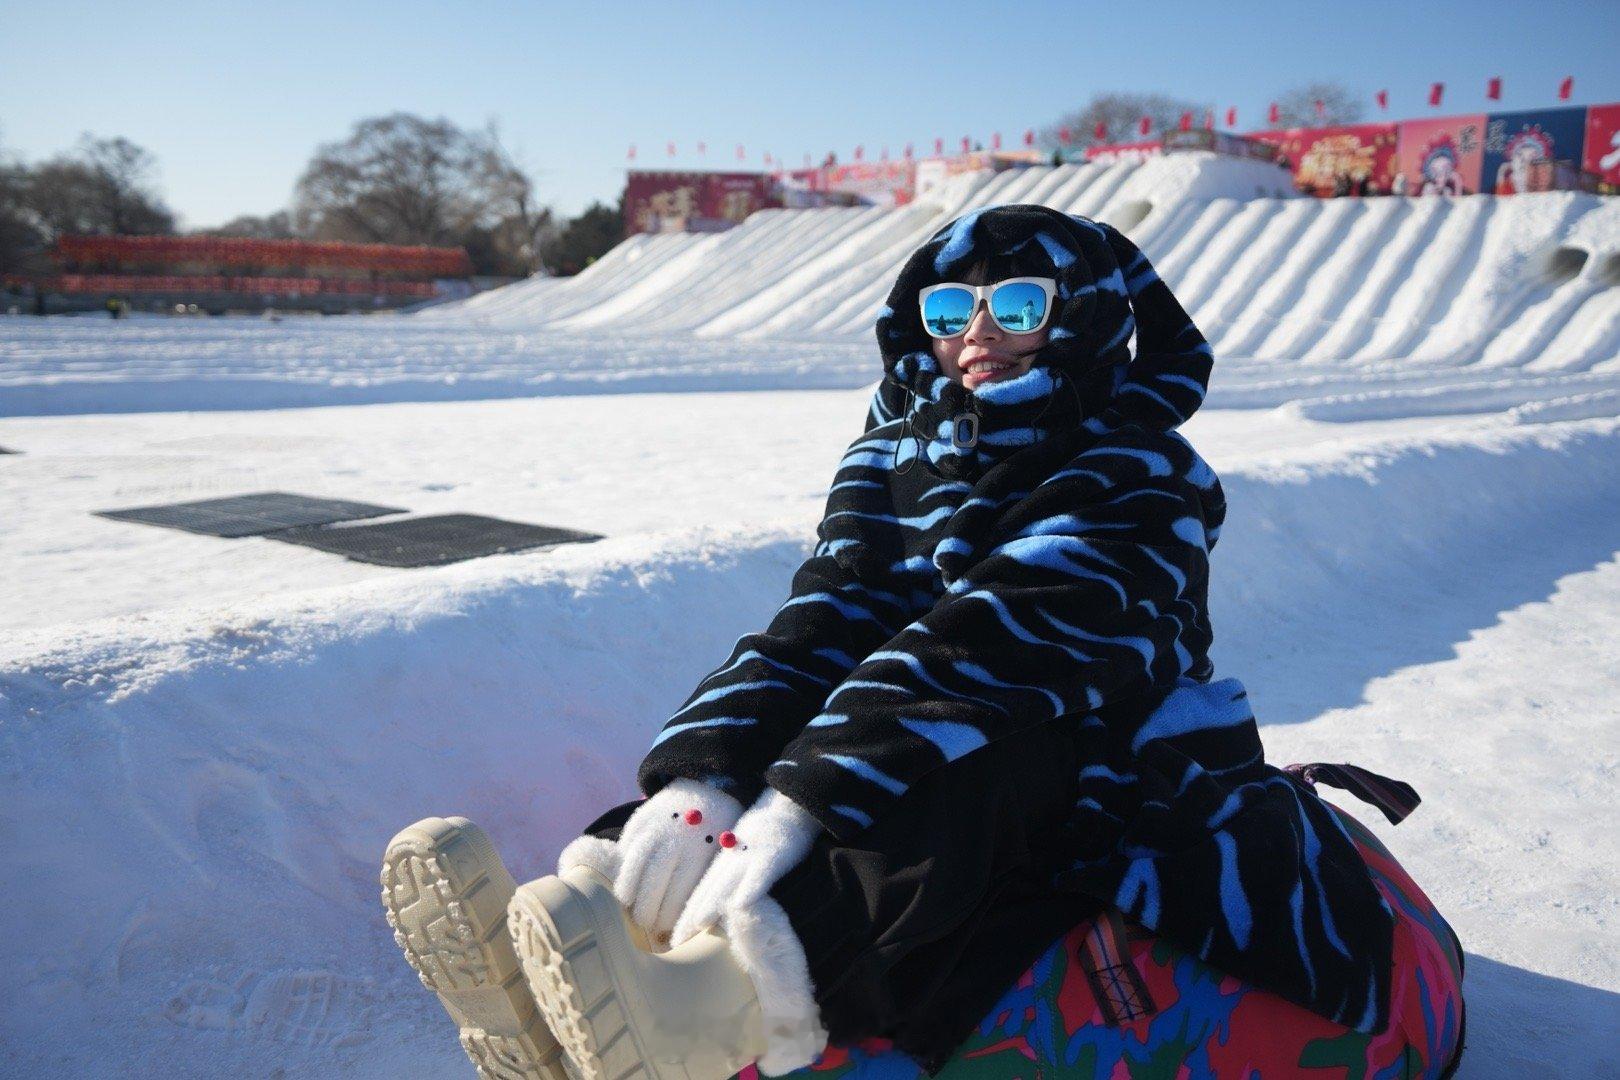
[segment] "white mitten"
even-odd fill
[[[699,883],[675,925],[671,943],[675,946],[719,922],[728,910],[748,910],[807,855],[823,828],[813,816],[776,790],[769,787],[737,822],[733,831],[719,836],[721,851]]]
[[[669,932],[719,849],[719,837],[735,825],[744,811],[739,801],[712,785],[685,779],[674,780],[636,809],[625,823],[618,842],[619,867],[613,891],[634,922],[656,938]]]
[[[576,866],[588,867],[610,882],[617,881],[621,860],[618,845],[613,841],[590,835],[582,835],[569,843],[559,855],[557,872],[560,877]]]

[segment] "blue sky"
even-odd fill
[[[1574,104],[1620,101],[1620,1],[1376,0],[1323,5],[1301,2],[1018,2],[693,2],[689,3],[321,2],[23,3],[5,0],[0,5],[0,147],[32,160],[66,149],[85,131],[130,137],[158,155],[161,190],[189,227],[217,224],[241,212],[265,213],[287,205],[295,179],[318,143],[341,138],[358,117],[405,109],[476,127],[495,117],[560,212],[575,213],[594,198],[616,200],[632,141],[644,166],[731,167],[740,142],[757,168],[765,150],[794,163],[835,148],[846,161],[855,146],[931,149],[934,136],[1016,137],[1102,90],[1160,91],[1240,109],[1239,128],[1257,123],[1276,94],[1314,77],[1340,80],[1368,94],[1389,88],[1391,118],[1485,110],[1485,79],[1504,77],[1504,109],[1551,106],[1561,77],[1575,75]],[[1443,109],[1429,110],[1424,96],[1434,79],[1448,84]],[[671,138],[683,153],[673,161],[663,155]]]

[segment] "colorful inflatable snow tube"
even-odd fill
[[[938,1075],[940,1080],[1009,1080],[1068,1077],[1090,1080],[1240,1080],[1319,1076],[1343,1080],[1449,1076],[1460,1054],[1463,1028],[1462,954],[1450,927],[1384,846],[1354,818],[1334,806],[1366,860],[1378,887],[1396,914],[1391,1019],[1387,1031],[1372,1035],[1349,1029],[1222,973],[1114,913],[1077,925],[1038,959],[980,1024]],[[910,1058],[876,1039],[858,1046],[830,1046],[813,1066],[791,1074],[795,1080],[920,1080],[924,1071]],[[739,1080],[756,1080],[750,1068]]]

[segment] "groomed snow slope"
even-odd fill
[[[1071,165],[965,174],[927,200],[903,207],[762,211],[725,234],[634,236],[575,279],[533,279],[417,316],[426,321],[457,320],[581,332],[600,328],[732,338],[866,335],[905,257],[940,227],[974,207],[1032,201],[1118,224],[1144,249],[1226,361],[1411,362],[1568,370],[1620,366],[1620,199],[1561,192],[1510,197],[1318,199],[1291,197],[1284,172],[1267,165],[1190,152],[1137,163]]]
[[[285,321],[133,319],[110,325],[93,319],[0,321],[0,416],[461,400],[647,390],[845,388],[866,385],[877,375],[871,325],[904,257],[948,220],[973,207],[1030,199],[1126,225],[1212,341],[1222,369],[1216,400],[1276,405],[1321,383],[1345,395],[1399,385],[1446,397],[1531,376],[1535,400],[1620,390],[1620,198],[1566,193],[1451,199],[1312,199],[1288,197],[1285,174],[1270,166],[1195,153],[1115,166],[1080,165],[960,175],[931,202],[904,207],[760,212],[726,234],[635,236],[574,279],[534,279],[411,316]]]

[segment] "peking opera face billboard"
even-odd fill
[[[1407,195],[1441,194],[1446,195],[1476,194],[1481,190],[1484,139],[1487,117],[1482,114],[1458,116],[1400,122],[1397,152],[1399,171],[1405,178]]]
[[[1317,128],[1300,128],[1254,132],[1246,137],[1278,146],[1278,164],[1286,163],[1293,173],[1296,187],[1303,191],[1320,195],[1333,195],[1338,177],[1345,175],[1355,182],[1368,177],[1375,189],[1389,191],[1397,170],[1398,129],[1394,122]]]
[[[1535,189],[1531,166],[1538,162],[1567,161],[1578,165],[1582,163],[1586,107],[1566,107],[1551,109],[1490,114],[1486,121],[1480,190],[1496,194],[1512,194]]]

